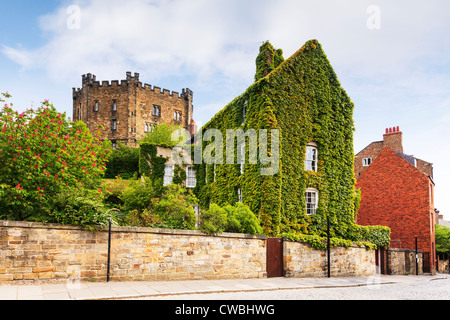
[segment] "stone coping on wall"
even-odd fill
[[[295,242],[310,246],[312,249],[313,247],[310,243],[301,241],[301,240],[296,241],[285,237],[283,237],[283,241],[288,242]],[[364,246],[360,246],[355,243],[354,243],[350,246],[346,248],[355,248],[364,249],[370,251]],[[344,248],[346,247],[340,246],[330,246],[331,249],[336,248]],[[326,251],[326,249],[324,250],[317,249],[315,250],[322,251]],[[322,243],[326,244],[326,240]]]
[[[390,251],[401,252],[415,252],[415,249],[399,248],[389,248],[386,250]],[[419,250],[416,252],[421,253],[422,253],[422,250]]]
[[[211,236],[227,238],[250,239],[255,239],[264,240],[268,238],[264,235],[256,235],[240,233],[230,233],[210,234],[197,230],[188,230],[174,229],[156,228],[121,226],[111,226],[111,232],[132,233],[142,233],[163,234],[174,235],[197,236]],[[31,222],[23,221],[0,220],[0,227],[24,228],[47,229],[78,230],[82,230],[81,226],[65,225],[50,223]],[[99,231],[101,232],[108,232],[108,228],[104,228]]]

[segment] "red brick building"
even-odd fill
[[[355,174],[357,181],[356,187],[361,190],[361,202],[359,211],[357,215],[357,224],[362,225],[384,225],[391,228],[391,248],[415,249],[415,238],[418,238],[418,249],[424,252],[425,267],[429,262],[429,272],[435,269],[435,227],[434,188],[432,164],[403,153],[402,134],[398,127],[386,130],[382,141],[373,142],[355,156]]]

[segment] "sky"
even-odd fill
[[[47,98],[58,110],[72,116],[72,87],[81,87],[81,75],[89,73],[95,74],[98,80],[123,80],[127,71],[138,72],[142,82],[179,92],[185,87],[194,91],[194,119],[200,124],[204,123],[253,83],[256,57],[262,43],[268,40],[288,58],[310,39],[316,39],[320,42],[342,85],[355,104],[354,117],[355,124],[354,145],[355,154],[372,142],[381,140],[386,128],[398,126],[403,133],[404,152],[434,164],[435,206],[450,221],[450,2],[446,0],[390,0],[188,0],[45,0],[41,1],[21,0],[10,1],[0,0],[2,9],[0,23],[0,92],[9,91],[17,111],[38,105]]]

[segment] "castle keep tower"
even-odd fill
[[[155,126],[161,123],[172,124],[179,124],[193,134],[194,127],[193,114],[193,92],[189,89],[182,89],[182,94],[139,82],[139,73],[135,73],[127,72],[125,80],[102,81],[96,81],[96,76],[89,73],[82,76],[82,88],[73,89],[73,119],[84,121],[92,132],[101,122],[105,128],[102,139],[110,139],[114,146],[120,141],[129,146],[137,146],[136,141],[144,137],[147,132],[151,132]]]

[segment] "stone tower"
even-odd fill
[[[73,119],[84,121],[92,132],[101,123],[106,127],[101,138],[111,140],[114,146],[120,141],[129,146],[136,146],[137,140],[143,138],[146,133],[152,131],[159,123],[174,124],[179,124],[192,134],[195,126],[193,118],[193,92],[189,89],[182,89],[182,94],[172,91],[140,82],[138,72],[133,75],[127,71],[125,80],[101,81],[97,81],[96,76],[89,73],[82,76],[82,87],[77,89],[73,88]]]

